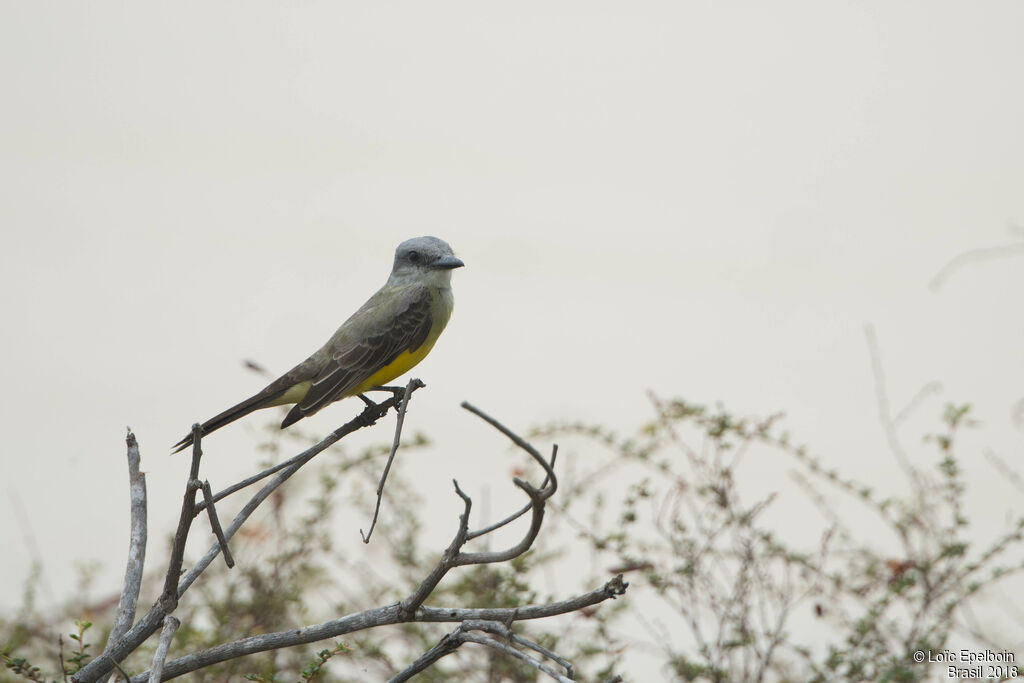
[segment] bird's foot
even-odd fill
[[[405,386],[374,386],[369,389],[369,391],[386,391],[391,393],[394,401],[394,406],[396,410],[400,410],[402,401],[404,399],[406,388]],[[365,396],[360,395],[364,401],[370,401]]]

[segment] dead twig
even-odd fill
[[[149,677],[149,683],[160,683],[163,679],[163,669],[170,644],[176,631],[180,625],[180,621],[176,618],[170,615],[165,618],[163,627],[153,659]]]
[[[376,493],[376,502],[373,516],[369,530],[364,534],[361,528],[360,533],[364,544],[368,544],[378,519],[383,492],[386,481],[399,446],[406,413],[409,401],[414,390],[425,386],[420,379],[412,378],[405,388],[398,413],[392,446],[378,485]]]
[[[508,627],[501,623],[492,621],[470,620],[461,624],[454,630],[444,636],[438,644],[397,675],[390,679],[389,683],[402,683],[428,668],[442,658],[454,652],[464,643],[473,643],[488,647],[519,660],[544,673],[560,683],[572,683],[573,671],[571,664],[539,645],[514,634]],[[472,631],[482,631],[496,635],[504,640],[514,642],[554,660],[566,670],[566,675],[561,674],[543,662],[537,660],[514,648],[510,644],[497,639],[478,635]]]
[[[517,477],[513,481],[530,499],[531,523],[520,542],[505,550],[493,552],[464,552],[463,547],[470,540],[469,525],[472,501],[453,479],[454,491],[464,502],[454,538],[426,578],[403,601],[367,610],[316,625],[275,633],[261,634],[193,653],[167,663],[164,668],[164,678],[172,678],[220,662],[255,653],[313,642],[383,625],[413,622],[460,622],[452,651],[466,641],[495,649],[524,662],[559,681],[568,681],[573,674],[571,663],[531,641],[512,632],[514,622],[548,617],[583,609],[624,594],[628,584],[618,575],[598,589],[572,599],[548,604],[513,608],[486,608],[430,607],[423,604],[446,574],[457,566],[502,562],[515,558],[528,550],[537,536],[543,519],[545,504],[558,487],[553,467],[556,451],[548,462],[528,443],[496,420],[467,403],[463,406],[492,425],[533,457],[546,472],[540,489]],[[282,471],[257,494],[228,527],[225,536],[230,538],[253,508],[307,459],[303,459]],[[405,680],[446,655],[434,648],[411,665],[396,680]],[[219,551],[219,545],[214,545],[178,586],[181,593]],[[567,671],[565,676],[546,663],[524,653],[512,645],[525,648],[555,662]],[[478,635],[472,631],[483,631],[500,636],[504,641]],[[144,673],[133,678],[131,683],[143,683],[149,674]],[[410,382],[402,402],[403,408],[414,386]],[[399,426],[392,449],[393,457],[399,442]]]
[[[218,542],[226,564],[228,568],[233,568],[235,563],[223,531],[213,500],[213,495],[209,481],[205,480],[202,484],[201,488],[212,529]]]
[[[993,247],[979,248],[962,253],[953,258],[939,270],[929,283],[929,289],[935,291],[959,269],[971,263],[986,261],[1013,256],[1024,252],[1024,242],[1018,241],[1010,244]]]
[[[170,561],[161,596],[145,615],[120,638],[108,646],[105,656],[96,657],[71,678],[76,683],[92,683],[112,670],[119,661],[135,650],[162,626],[165,617],[172,613],[181,597],[222,550],[219,540],[192,567],[185,575],[181,576],[184,547],[190,525],[200,506],[195,503],[195,492],[203,487],[198,479],[201,451],[201,436],[198,425],[193,425],[193,457]],[[289,465],[282,470],[247,502],[224,531],[224,541],[228,541],[255,510],[269,495],[315,456],[352,432],[373,425],[395,405],[395,397],[367,407],[360,414],[316,444],[291,460]]]

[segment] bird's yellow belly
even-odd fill
[[[364,392],[374,386],[383,385],[408,371],[418,364],[430,351],[436,338],[427,340],[412,352],[407,351],[400,354],[388,365],[383,367],[350,391],[345,395],[354,396]]]
[[[425,358],[433,347],[447,323],[452,307],[449,293],[447,297],[440,295],[431,303],[432,327],[427,337],[419,347],[412,351],[402,352],[389,364],[379,369],[362,382],[334,400],[339,400],[346,397],[362,394],[374,386],[383,385],[409,371]],[[261,408],[298,403],[302,401],[308,393],[312,385],[312,379],[296,383],[277,398],[260,406]]]
[[[429,339],[413,352],[403,352],[390,364],[383,367],[338,399],[363,393],[374,386],[383,385],[413,368],[428,354],[436,340]],[[298,403],[305,397],[311,387],[312,381],[305,381],[295,384],[279,397],[259,407],[264,408]]]

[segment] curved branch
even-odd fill
[[[557,489],[557,481],[552,467],[534,447],[495,419],[480,410],[468,402],[462,402],[461,407],[475,414],[513,441],[517,446],[529,453],[544,469],[546,474],[545,483],[550,483],[551,491],[545,498],[550,497]]]
[[[459,622],[469,620],[483,620],[507,623],[544,618],[576,611],[622,595],[628,586],[619,574],[599,588],[582,595],[555,603],[515,608],[486,608],[420,607],[412,618],[402,618],[400,604],[386,605],[307,627],[249,637],[190,654],[167,663],[164,669],[164,680],[170,679],[223,661],[270,650],[315,642],[378,626],[412,622]],[[143,683],[148,680],[148,671],[131,678],[131,683]]]
[[[509,628],[499,622],[481,621],[467,621],[451,632],[445,635],[437,645],[396,676],[390,679],[389,683],[403,683],[449,654],[455,652],[463,643],[473,643],[488,647],[519,660],[549,676],[560,683],[572,683],[573,670],[571,664],[537,644],[514,634]],[[471,633],[471,631],[482,631],[496,635],[507,641],[513,641],[525,647],[557,661],[566,670],[568,675],[562,675],[547,665],[515,649],[509,643]]]
[[[472,540],[478,537],[485,535],[503,527],[519,518],[527,512],[531,510],[533,506],[532,501],[516,512],[501,520],[485,527],[468,533],[467,540]],[[549,463],[553,469],[556,461],[558,448],[556,443],[552,449],[552,454]],[[548,485],[549,479],[546,477],[541,486],[543,488]]]

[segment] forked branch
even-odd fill
[[[571,663],[513,630],[515,623],[573,612],[622,595],[628,586],[619,575],[593,591],[563,601],[513,608],[432,607],[424,604],[447,573],[459,566],[507,562],[529,550],[541,530],[546,503],[559,486],[554,470],[556,450],[546,460],[534,447],[493,418],[467,403],[462,406],[496,428],[532,457],[545,473],[539,488],[518,477],[512,481],[529,499],[528,505],[496,524],[472,533],[469,529],[472,501],[453,479],[455,491],[464,504],[453,539],[431,571],[404,600],[348,615],[319,624],[239,639],[165,662],[164,643],[170,641],[177,624],[169,615],[185,592],[218,555],[256,507],[305,463],[347,434],[375,422],[400,400],[402,405],[389,463],[398,446],[405,405],[417,386],[411,381],[404,392],[396,393],[386,402],[368,405],[364,413],[310,449],[250,482],[275,475],[255,494],[191,570],[178,580],[181,557],[178,551],[188,533],[189,523],[201,509],[208,508],[226,492],[214,496],[198,479],[201,450],[200,434],[196,434],[192,465],[181,513],[181,523],[165,585],[165,593],[147,614],[101,656],[76,674],[74,681],[95,681],[162,626],[163,634],[153,670],[131,678],[132,683],[168,679],[221,662],[251,654],[328,639],[382,625],[416,622],[448,622],[459,626],[392,680],[405,681],[467,643],[492,649],[519,660],[557,681],[570,681],[574,675]],[[504,550],[485,552],[465,551],[466,544],[512,522],[530,512],[530,523],[519,542]],[[195,492],[204,489],[205,501],[196,503]],[[386,471],[377,493],[383,489]]]

